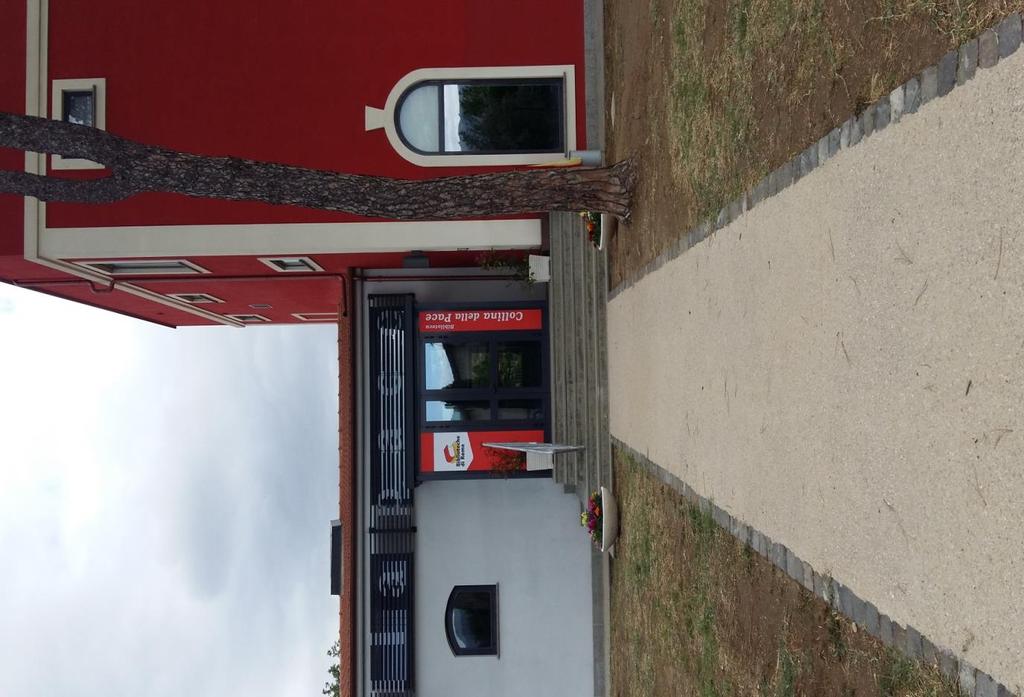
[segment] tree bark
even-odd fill
[[[107,175],[98,179],[74,180],[0,170],[0,192],[34,197],[41,200],[86,203],[110,203],[144,192],[170,192],[194,197],[253,201],[345,212],[368,217],[402,220],[447,220],[554,211],[594,211],[628,218],[636,176],[633,161],[627,160],[606,168],[542,168],[420,180],[408,180],[328,171],[229,157],[196,155],[139,143],[98,129],[44,118],[0,112],[0,147],[92,160],[105,166]]]

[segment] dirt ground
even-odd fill
[[[1009,12],[1022,9],[1024,0],[605,0],[607,156],[610,162],[634,156],[642,172],[630,225],[621,225],[609,240],[610,284],[614,288],[684,233],[840,123]]]
[[[612,694],[618,697],[697,695],[703,697],[752,695],[781,697],[810,696],[952,697],[959,694],[957,687],[942,678],[937,669],[907,660],[857,628],[758,555],[726,533],[704,514],[652,477],[618,451],[614,467],[621,526],[612,567],[611,594]]]

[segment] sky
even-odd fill
[[[337,517],[338,375],[336,326],[169,329],[0,283],[0,670],[0,695],[97,697],[226,695],[318,697],[327,677],[327,650],[337,637],[338,600],[329,594],[330,521]]]

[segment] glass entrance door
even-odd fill
[[[422,387],[422,423],[425,428],[433,430],[460,430],[465,428],[544,429],[546,425],[547,405],[546,382],[542,337],[491,336],[469,335],[424,341],[424,379]]]

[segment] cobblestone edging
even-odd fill
[[[1022,41],[1022,18],[1020,13],[1013,13],[996,25],[943,56],[937,64],[928,67],[864,110],[859,116],[851,117],[783,165],[763,178],[758,184],[722,208],[717,215],[691,229],[676,242],[609,292],[609,301],[644,277],[730,223],[768,198],[782,191],[833,157],[842,149],[853,147],[863,140],[914,113],[923,105],[934,99],[945,96],[974,77],[977,70],[991,68],[1000,60],[1016,52]]]
[[[901,625],[858,596],[848,587],[827,575],[822,575],[785,546],[741,521],[699,494],[687,484],[623,442],[612,436],[613,447],[625,453],[649,473],[705,513],[709,513],[717,525],[767,559],[780,570],[873,636],[911,658],[937,665],[945,676],[959,682],[963,694],[969,697],[1022,697],[997,681],[992,676],[977,668],[948,649],[937,646],[913,627]]]

